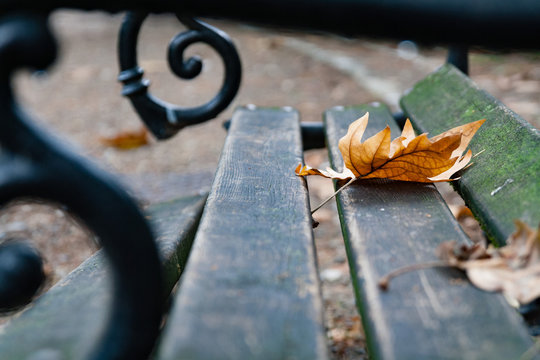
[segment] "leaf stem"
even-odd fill
[[[392,279],[405,273],[418,270],[430,268],[441,267],[455,267],[447,262],[441,261],[433,261],[431,262],[421,263],[405,266],[394,270],[384,276],[379,280],[378,284],[381,289],[385,291],[388,290],[389,284]]]
[[[331,196],[326,199],[314,209],[311,212],[312,215],[323,206],[338,194],[343,190],[353,183],[355,180],[360,179],[355,177],[353,178],[352,178],[344,185],[336,191]]]
[[[472,158],[476,157],[483,153],[485,150],[486,149],[482,149],[482,150],[472,156]]]

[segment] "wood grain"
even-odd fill
[[[540,133],[524,120],[486,92],[480,89],[468,78],[451,65],[446,65],[417,84],[401,101],[402,108],[418,130],[435,135],[443,131],[465,123],[485,118],[486,120],[473,139],[469,146],[475,154],[484,151],[474,160],[474,165],[461,174],[461,178],[454,186],[462,196],[480,222],[487,235],[494,241],[503,245],[508,236],[515,230],[514,219],[520,219],[533,227],[537,227],[540,220]]]
[[[36,301],[31,307],[0,330],[0,359],[86,359],[98,339],[106,320],[109,303],[111,299],[111,276],[104,253],[98,251]],[[198,195],[178,199],[154,205],[148,209],[148,217],[154,229],[164,267],[165,289],[169,293],[177,281],[185,265],[187,257],[202,211],[206,196]]]
[[[322,304],[316,268],[310,212],[305,181],[294,174],[295,166],[303,160],[298,116],[296,112],[284,109],[254,109],[240,108],[235,112],[213,185],[175,303],[158,352],[159,359],[325,359],[327,355],[322,319]]]
[[[529,348],[532,342],[522,321],[500,295],[483,292],[472,287],[459,271],[447,269],[430,269],[409,273],[395,279],[386,293],[376,286],[380,278],[395,269],[403,266],[436,260],[435,249],[440,242],[452,240],[462,242],[468,241],[434,186],[429,184],[380,180],[357,181],[340,193],[337,200],[358,306],[363,319],[371,359],[516,359]],[[326,114],[327,142],[332,165],[340,171],[343,161],[337,147],[339,138],[344,136],[350,123],[369,111],[370,119],[364,138],[371,136],[389,124],[394,138],[400,133],[387,108],[380,105],[331,109]]]

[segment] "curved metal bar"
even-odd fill
[[[118,79],[124,83],[122,95],[127,96],[141,118],[152,132],[159,139],[165,139],[171,137],[182,128],[214,118],[231,103],[239,88],[241,80],[241,62],[235,47],[228,35],[218,29],[199,21],[184,17],[178,16],[179,19],[189,30],[175,36],[170,42],[168,52],[168,59],[170,67],[174,74],[184,79],[192,79],[199,75],[202,69],[202,62],[198,57],[184,58],[185,49],[195,43],[202,42],[207,44],[217,51],[223,61],[225,73],[221,88],[217,95],[205,104],[191,108],[179,107],[161,100],[148,93],[149,81],[143,78],[144,71],[137,65],[137,41],[139,30],[148,13],[131,12],[126,15],[120,31],[118,50],[121,72]]]
[[[45,279],[45,275],[43,267],[43,262],[38,252],[26,241],[22,239],[10,239],[0,245],[0,313],[15,310],[29,303],[44,283]]]
[[[36,197],[63,204],[98,236],[113,269],[113,288],[114,294],[111,314],[106,328],[89,359],[146,359],[156,339],[164,307],[161,267],[157,250],[150,228],[135,203],[111,177],[82,158],[73,154],[41,129],[35,127],[27,114],[19,107],[12,91],[11,82],[12,73],[22,65],[43,68],[53,62],[56,54],[56,44],[48,27],[46,15],[21,14],[0,19],[0,107],[2,111],[0,122],[0,205],[19,197]]]
[[[449,48],[446,62],[453,65],[466,75],[469,73],[468,48],[466,45],[451,45]]]
[[[498,48],[507,48],[540,49],[538,35],[540,31],[540,2],[536,0],[389,0],[382,1],[366,0],[291,0],[284,1],[266,0],[182,0],[115,0],[45,0],[38,2],[31,0],[3,0],[0,4],[0,12],[19,9],[39,9],[72,8],[90,10],[104,10],[115,12],[132,9],[143,11],[181,13],[197,17],[211,17],[226,18],[239,21],[298,29],[307,29],[332,32],[340,34],[370,36],[444,44],[460,43],[468,45],[480,45]]]

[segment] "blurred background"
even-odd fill
[[[231,117],[235,106],[250,104],[261,106],[291,106],[299,110],[303,121],[320,121],[325,109],[338,105],[384,102],[397,111],[399,95],[445,62],[446,49],[437,47],[422,47],[410,41],[394,42],[279,31],[214,20],[208,22],[229,34],[238,48],[243,67],[243,79],[240,91],[232,105],[216,119],[183,130],[172,139],[160,143],[151,138],[148,144],[127,151],[108,146],[104,139],[141,129],[141,123],[128,101],[120,96],[121,86],[116,80],[118,73],[116,43],[122,15],[58,11],[51,18],[62,51],[55,65],[45,73],[31,74],[22,71],[17,77],[16,89],[24,105],[44,128],[109,171],[131,179],[150,175],[165,180],[173,173],[182,176],[182,192],[187,194],[209,190],[226,134],[221,124]],[[335,359],[367,359],[360,319],[356,313],[344,248],[334,204],[330,203],[316,213],[320,226],[314,230],[325,308],[325,317],[329,346]],[[187,53],[200,55],[204,62],[203,74],[191,82],[178,79],[169,70],[166,57],[168,41],[184,28],[174,17],[161,15],[147,18],[139,39],[139,63],[152,83],[149,91],[162,99],[184,107],[203,103],[215,95],[221,85],[223,61],[206,45],[193,45]],[[97,249],[90,234],[73,222],[62,209],[27,203],[18,203],[0,211],[0,241],[16,233],[31,238],[46,258],[49,286],[64,276]],[[473,80],[536,127],[540,129],[540,53],[493,52],[474,48],[470,56],[470,75]],[[461,215],[463,206],[446,186],[443,190],[451,208],[473,239],[481,240],[482,234],[472,219]],[[332,183],[325,179],[310,179],[309,184],[313,205],[332,194]],[[306,151],[306,163],[316,167],[327,167],[326,149]]]

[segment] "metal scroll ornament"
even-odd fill
[[[45,69],[55,60],[57,49],[56,42],[49,28],[46,14],[19,13],[0,17],[0,167],[0,206],[20,197],[33,197],[63,205],[96,234],[111,265],[114,295],[108,323],[88,358],[93,360],[120,359],[145,359],[151,351],[158,333],[164,308],[162,293],[162,271],[157,248],[150,227],[136,204],[120,186],[111,177],[89,162],[73,153],[42,129],[35,126],[31,118],[18,103],[12,85],[13,74],[20,68]],[[31,248],[19,243],[3,243],[0,248],[0,310],[24,304],[43,280],[40,271],[41,260]],[[32,287],[21,296],[12,293],[21,289],[20,281],[30,281]]]
[[[225,72],[222,85],[218,94],[206,103],[197,107],[187,108],[177,106],[163,101],[148,93],[149,81],[143,78],[143,69],[137,65],[137,40],[140,28],[148,13],[130,12],[125,17],[120,31],[118,48],[121,72],[118,79],[124,84],[122,94],[128,97],[138,114],[153,134],[159,139],[166,139],[174,135],[182,128],[214,118],[229,105],[238,91],[241,79],[241,62],[235,47],[228,35],[222,31],[200,21],[180,16],[177,17],[189,30],[178,34],[171,40],[168,50],[168,62],[173,73],[183,79],[193,79],[201,73],[202,67],[202,61],[197,57],[184,58],[184,53],[187,47],[194,43],[203,42],[210,46],[219,54],[223,61]]]

